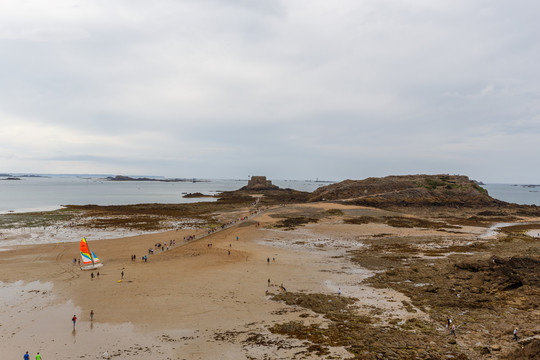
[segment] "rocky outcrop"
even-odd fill
[[[364,180],[349,180],[319,188],[313,192],[309,198],[310,201],[336,200],[343,200],[351,204],[380,207],[397,206],[494,206],[506,204],[489,196],[487,191],[466,176],[448,175],[406,175],[404,176],[390,176],[382,178],[368,178]]]
[[[251,195],[249,196],[258,195],[264,195],[261,199],[261,204],[267,205],[274,204],[297,203],[305,203],[310,193],[291,189],[282,189],[275,185],[273,185],[271,181],[267,180],[265,176],[252,176],[247,185],[239,189],[239,190],[223,192],[219,194],[220,199],[226,199],[231,197]]]
[[[206,195],[199,192],[195,192],[197,193],[190,193],[183,195],[183,198],[203,198],[207,197],[212,198],[215,196],[213,195]]]
[[[528,359],[532,360],[540,358],[540,339],[532,339],[530,342],[524,345],[521,343],[521,347],[509,353],[504,359],[510,360],[519,359]]]

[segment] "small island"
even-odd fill
[[[118,176],[110,177],[106,177],[105,180],[110,181],[143,181],[166,182],[194,182],[192,183],[199,182],[205,182],[208,180],[204,180],[193,178],[189,179],[185,178],[175,178],[169,179],[165,178],[161,179],[161,178],[138,177],[132,177],[120,175],[116,175]]]
[[[210,195],[206,195],[199,192],[195,192],[197,193],[190,193],[183,195],[183,198],[203,198],[208,197],[212,198],[216,196]]]

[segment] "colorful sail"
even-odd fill
[[[89,265],[94,263],[92,259],[92,254],[91,254],[89,249],[85,238],[83,238],[80,243],[80,251],[82,259],[84,265]]]
[[[83,263],[83,266],[81,266],[81,270],[91,270],[99,268],[103,266],[103,265],[97,257],[94,252],[90,250],[85,238],[83,238],[80,243],[80,251]]]
[[[91,251],[92,256],[94,264],[96,264],[100,262],[99,258],[97,257],[93,251]]]

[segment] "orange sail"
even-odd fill
[[[81,270],[91,270],[96,269],[103,266],[103,265],[97,257],[94,252],[89,249],[87,242],[85,238],[83,238],[80,243],[80,251],[83,263]]]
[[[92,256],[92,255],[89,249],[85,238],[83,238],[80,243],[80,251],[82,259],[84,265],[89,265],[94,263]]]

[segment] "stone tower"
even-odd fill
[[[274,185],[273,185],[271,181],[266,179],[266,176],[252,176],[248,183],[246,187],[246,189],[261,189],[278,188]]]

